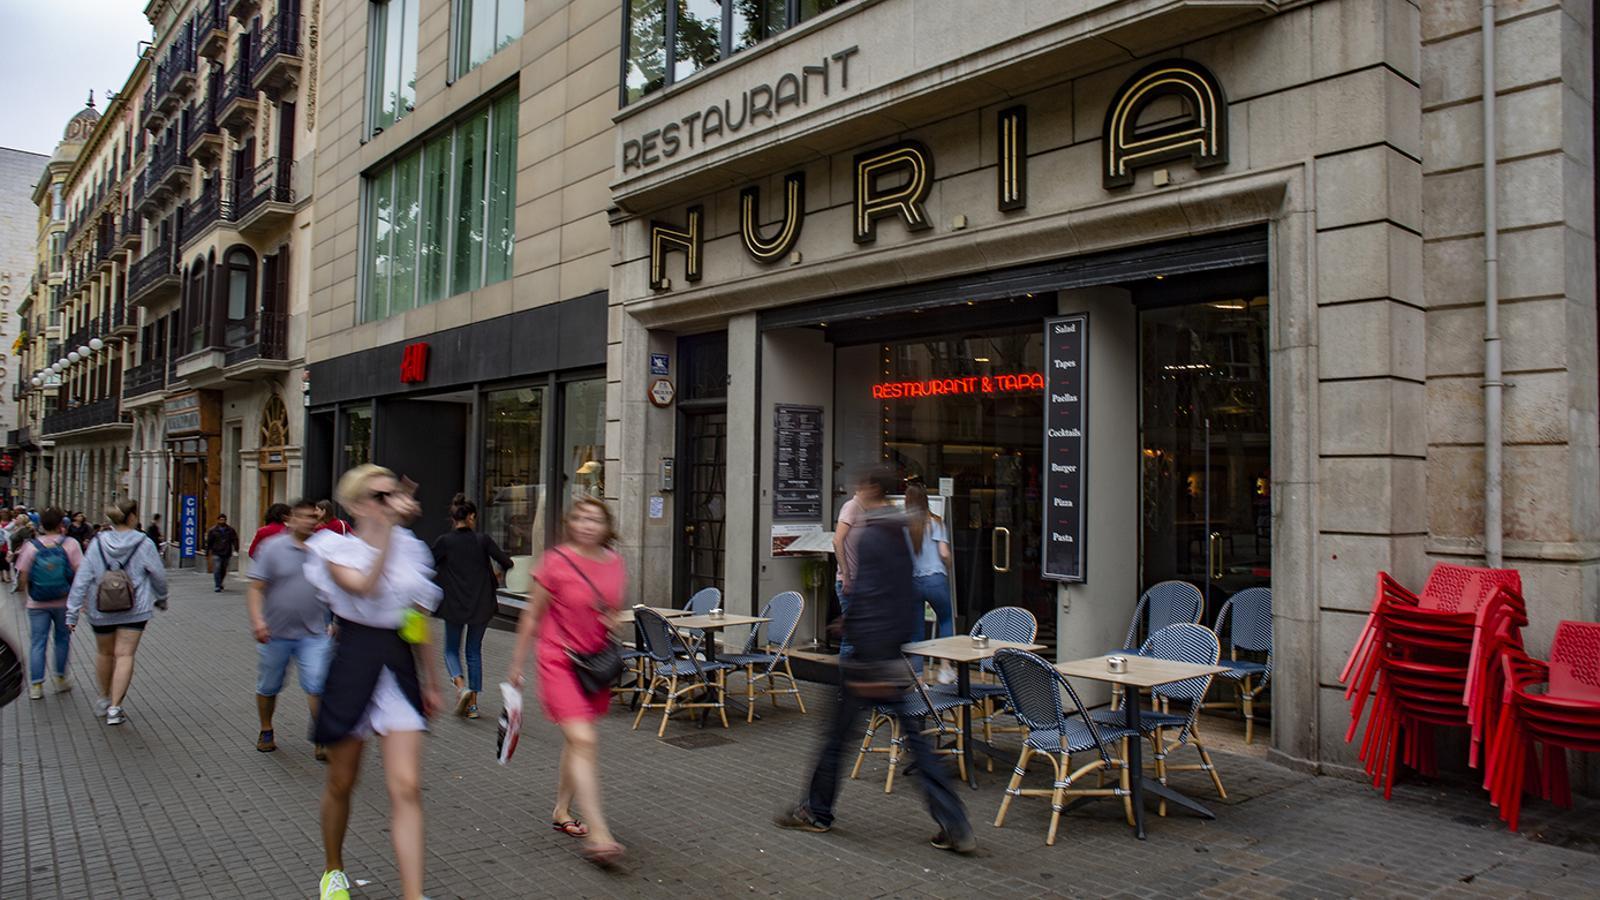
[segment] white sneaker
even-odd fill
[[[55,684],[56,693],[65,693],[72,691],[72,686],[69,680],[63,676],[56,676],[54,680]]]
[[[111,705],[109,699],[105,697],[96,698],[94,705],[95,715],[99,718],[105,718]]]
[[[953,668],[948,666],[941,666],[937,674],[937,680],[939,684],[944,685],[954,684],[957,680],[957,675]]]
[[[124,723],[126,719],[121,706],[111,706],[107,708],[106,719],[106,725],[119,725]]]
[[[31,700],[41,700],[43,697],[43,682],[38,683],[31,683],[29,689],[29,695]]]

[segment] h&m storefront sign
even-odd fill
[[[1136,170],[1175,160],[1188,160],[1199,170],[1227,163],[1227,110],[1225,96],[1213,73],[1191,60],[1173,59],[1152,64],[1128,79],[1114,95],[1108,107],[1103,132],[1101,182],[1107,191],[1132,186]],[[910,233],[932,229],[925,202],[934,180],[934,149],[918,141],[903,140],[856,155],[852,169],[853,191],[852,238],[857,245],[874,243],[878,221],[897,218]],[[806,216],[803,171],[785,175],[781,201],[784,212],[775,226],[761,227],[761,187],[752,185],[740,191],[740,242],[757,263],[772,264],[784,259],[798,246]],[[682,254],[684,280],[694,284],[703,276],[704,207],[689,206],[682,223],[651,220],[649,228],[649,283],[657,292],[671,289],[667,268],[669,255]],[[999,153],[994,200],[999,211],[1024,210],[1027,205],[1027,106],[1014,106],[998,112],[994,127]],[[721,130],[728,117],[716,104],[708,110],[624,144],[623,171],[675,154],[685,127],[705,141],[708,118]],[[1155,102],[1176,96],[1186,113],[1152,128],[1138,129],[1139,116]],[[804,72],[783,95],[802,106],[808,99]],[[847,72],[848,54],[835,54],[841,80]],[[673,154],[665,153],[666,129],[673,128]],[[750,108],[751,96],[765,85],[749,91],[740,102],[740,109]],[[661,155],[648,156],[646,147],[662,141]],[[829,87],[825,68],[821,83],[823,94]],[[1065,110],[1049,109],[1046,115],[1066,115]]]

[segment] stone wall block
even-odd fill
[[[1566,301],[1557,298],[1500,303],[1503,365],[1506,372],[1564,367],[1568,358]],[[1429,376],[1479,374],[1483,373],[1483,353],[1484,313],[1481,304],[1428,311],[1427,318],[1427,370]]]
[[[1481,0],[1432,0],[1421,5],[1421,39],[1432,42],[1440,38],[1468,31],[1478,31],[1481,20]],[[1561,6],[1561,0],[1496,0],[1497,22],[1522,17],[1533,11]]]
[[[1322,449],[1323,454],[1358,455],[1394,454],[1420,456],[1424,453],[1422,386],[1415,383],[1385,378],[1324,382],[1320,386],[1320,409],[1322,428]]]
[[[1583,207],[1573,210],[1568,209],[1569,204],[1577,202],[1571,195],[1588,187],[1586,179],[1567,169],[1563,155],[1553,154],[1501,163],[1497,170],[1499,227],[1509,229],[1548,224],[1569,220],[1568,213],[1581,211]]]
[[[1483,233],[1483,174],[1478,168],[1426,176],[1422,180],[1423,223],[1422,232],[1425,240],[1476,235]]]
[[[1319,356],[1320,376],[1325,379],[1365,378],[1389,375],[1420,380],[1424,371],[1424,318],[1422,312],[1406,305],[1380,299],[1322,307],[1319,313],[1320,352]]]
[[[1420,228],[1420,167],[1389,147],[1377,146],[1321,158],[1316,163],[1317,228],[1322,229],[1389,219],[1407,228]]]
[[[1431,377],[1426,385],[1427,401],[1426,420],[1428,441],[1432,444],[1481,444],[1483,439],[1483,396],[1480,375]]]
[[[1570,481],[1566,446],[1506,445],[1504,453],[1504,526],[1506,539],[1547,542],[1567,542],[1583,537],[1573,531],[1568,493],[1576,488]]]
[[[1390,457],[1324,457],[1320,463],[1320,481],[1319,526],[1321,530],[1365,534],[1417,533],[1424,529],[1422,461]]]
[[[1317,237],[1318,302],[1323,304],[1388,297],[1419,305],[1423,303],[1422,274],[1422,243],[1416,235],[1386,222],[1373,222],[1363,225],[1320,232]]]
[[[1347,611],[1324,608],[1318,630],[1318,680],[1321,687],[1342,687],[1339,675],[1347,660],[1365,623],[1367,611],[1370,607],[1375,580],[1373,572],[1374,583],[1366,584],[1366,609]]]
[[[1432,446],[1427,461],[1427,481],[1431,488],[1427,492],[1427,529],[1431,536],[1479,539],[1483,532],[1483,455],[1481,446]]]
[[[1257,167],[1310,158],[1317,150],[1316,104],[1311,101],[1317,89],[1312,85],[1257,97],[1243,104],[1248,114],[1246,135],[1250,158]]]
[[[1222,75],[1228,96],[1235,100],[1257,96],[1313,80],[1312,62],[1316,45],[1313,41],[1313,17],[1307,10],[1293,10],[1262,22],[1259,26],[1241,28],[1186,45],[1182,55],[1196,59]],[[1354,0],[1359,4],[1374,0]],[[1106,91],[1099,102],[1105,104]]]
[[[1380,571],[1387,572],[1408,585],[1419,588],[1425,575],[1421,536],[1323,534],[1318,537],[1320,608],[1366,613],[1371,607],[1376,575]]]

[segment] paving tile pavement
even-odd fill
[[[621,872],[603,873],[580,861],[576,843],[547,827],[559,746],[556,729],[534,715],[513,764],[503,769],[493,762],[497,697],[486,700],[481,720],[439,719],[426,743],[427,885],[433,898],[715,896],[943,898],[1073,896],[1089,897],[1600,896],[1600,814],[1593,803],[1565,813],[1532,802],[1524,835],[1507,834],[1480,795],[1460,785],[1407,785],[1388,804],[1363,784],[1290,772],[1247,753],[1216,753],[1230,796],[1220,802],[1200,772],[1174,775],[1175,784],[1215,806],[1215,822],[1181,815],[1151,820],[1149,841],[1133,842],[1114,803],[1096,802],[1065,817],[1056,847],[1043,846],[1049,805],[1033,799],[1017,800],[1003,830],[991,827],[1010,765],[980,775],[980,789],[962,791],[983,847],[976,857],[960,859],[927,846],[931,827],[912,779],[899,780],[892,796],[881,793],[885,756],[875,755],[843,790],[835,829],[826,836],[788,832],[770,825],[771,816],[798,797],[825,713],[827,690],[807,686],[808,715],[762,706],[762,721],[700,731],[687,722],[669,724],[666,738],[711,735],[726,741],[663,742],[619,709],[602,721],[604,792],[610,817],[630,854]],[[92,657],[86,635],[78,639],[70,666],[75,691],[0,709],[0,898],[281,898],[314,896],[322,860],[316,808],[323,775],[305,738],[306,713],[292,680],[279,701],[277,753],[254,752],[254,646],[244,626],[242,583],[214,595],[204,574],[174,574],[172,609],[152,622],[141,649],[125,727],[108,728],[93,716]],[[358,898],[396,896],[379,753],[369,748],[345,853]],[[484,649],[491,691],[507,661],[512,635],[491,630]],[[20,602],[0,589],[0,629],[14,637],[27,634]]]

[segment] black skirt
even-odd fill
[[[391,671],[402,693],[421,716],[423,707],[413,646],[401,639],[397,630],[372,627],[336,617],[337,636],[311,738],[317,744],[332,744],[352,735],[368,708],[382,672],[386,668]]]

